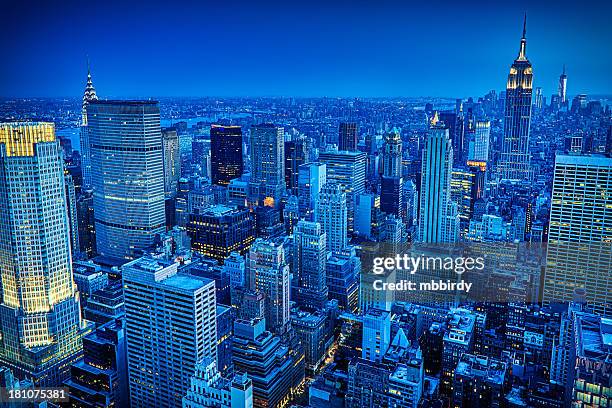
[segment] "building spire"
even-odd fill
[[[86,126],[87,125],[87,121],[86,108],[89,103],[90,102],[98,99],[93,83],[90,68],[90,63],[88,55],[87,58],[87,80],[85,89],[83,97],[82,110],[82,124]]]
[[[517,60],[526,60],[526,27],[527,15],[525,11],[524,18],[523,29],[520,48],[519,53]]]
[[[562,75],[565,76],[566,74],[566,66],[567,65],[563,64],[563,70]]]

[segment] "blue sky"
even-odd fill
[[[517,54],[524,10],[528,13],[527,36],[527,54],[534,66],[535,86],[541,86],[548,97],[556,90],[556,82],[563,64],[567,64],[569,93],[612,94],[612,23],[612,2],[529,1],[502,2],[438,1],[303,1],[269,2],[265,1],[171,2],[92,1],[78,2],[69,0],[60,2],[26,1],[3,1],[3,34],[0,38],[3,62],[0,66],[0,96],[81,96],[86,74],[86,55],[90,56],[95,85],[100,95],[113,97],[144,96],[439,96],[457,97],[479,96],[491,89],[502,90],[508,69]]]

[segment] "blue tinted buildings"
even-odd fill
[[[99,100],[90,102],[87,108],[88,128],[92,168],[92,182],[94,193],[94,211],[96,219],[96,232],[97,252],[102,255],[111,257],[132,259],[138,256],[141,250],[152,245],[155,234],[165,232],[164,177],[159,107],[156,101],[122,101]]]

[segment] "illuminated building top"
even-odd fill
[[[85,126],[87,125],[87,115],[86,110],[87,106],[90,102],[94,100],[98,100],[97,94],[93,85],[91,73],[90,71],[89,60],[88,59],[88,64],[87,82],[83,97],[82,110],[82,125]]]

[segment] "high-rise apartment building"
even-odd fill
[[[182,407],[182,397],[188,392],[191,377],[195,371],[197,362],[209,357],[216,361],[217,345],[215,282],[209,279],[177,272],[177,263],[165,262],[151,258],[139,258],[123,266],[123,278],[125,294],[126,327],[130,400],[132,407]]]
[[[98,100],[90,102],[87,108],[88,130],[91,152],[92,174],[92,183],[94,191],[94,208],[97,250],[98,254],[111,257],[132,259],[140,255],[140,251],[152,245],[155,235],[165,231],[164,179],[159,106],[156,101],[124,101]]]
[[[242,176],[244,168],[243,157],[242,130],[240,126],[232,126],[212,125],[210,130],[211,180],[213,184],[228,185],[231,180]]]
[[[504,131],[501,156],[498,165],[498,172],[502,179],[518,180],[531,179],[531,158],[529,150],[529,140],[532,105],[533,71],[530,61],[526,58],[526,16],[518,55],[511,67],[507,82],[504,123]]]
[[[64,165],[52,123],[0,123],[0,260],[1,282],[0,325],[0,363],[11,368],[17,377],[32,379],[36,385],[58,386],[67,378],[70,365],[82,355],[82,326],[79,301],[73,279],[64,176]]]
[[[607,192],[612,184],[612,158],[601,156],[556,155],[547,249],[547,261],[543,295],[543,300],[549,302],[567,302],[573,299],[575,288],[585,289],[587,306],[598,312],[609,313],[612,309],[612,296],[609,284],[609,275],[612,268],[612,198]]]

